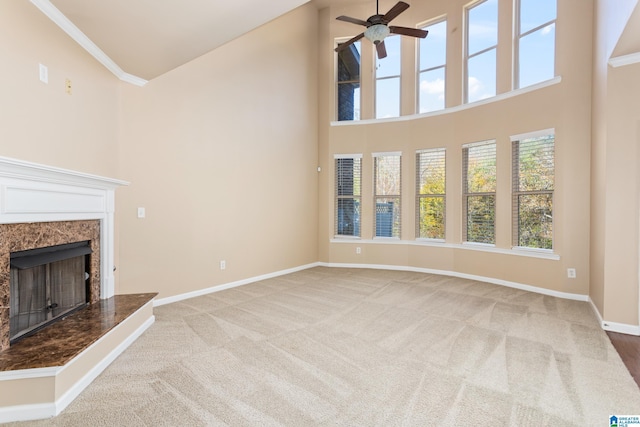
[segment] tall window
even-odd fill
[[[445,156],[446,152],[443,147],[442,149],[421,150],[417,152],[416,161],[416,185],[417,189],[416,206],[417,219],[416,224],[416,238],[439,239],[445,239]]]
[[[400,117],[400,86],[401,64],[400,44],[401,36],[386,37],[384,41],[387,53],[387,57],[380,59],[376,58],[376,118]]]
[[[464,241],[489,244],[495,244],[495,218],[496,180],[496,141],[490,141],[463,145],[463,206],[465,228],[464,233]]]
[[[400,237],[401,223],[401,217],[400,213],[401,203],[401,155],[398,153],[376,153],[374,156],[374,192],[375,214],[375,237]]]
[[[466,49],[465,53],[466,73],[466,83],[465,94],[466,102],[472,102],[491,97],[496,95],[496,57],[498,38],[498,0],[481,0],[465,9],[466,25]]]
[[[516,21],[517,29],[517,45],[515,50],[516,68],[516,88],[521,88],[555,77],[555,30],[557,7],[556,0],[518,0],[516,4],[518,17]]]
[[[348,156],[336,156],[335,161],[335,218],[336,236],[349,236],[360,237],[361,177],[361,155],[350,155]]]
[[[360,54],[361,44],[359,40],[337,54],[337,118],[339,121],[348,120],[360,120]]]
[[[429,32],[428,37],[419,40],[419,112],[422,113],[444,109],[445,107],[445,82],[446,60],[446,20],[443,20],[421,28]]]
[[[543,249],[553,249],[553,204],[554,182],[554,150],[555,138],[553,132],[541,132],[541,134],[535,134],[528,136],[513,137],[512,147],[513,183],[513,246]]]

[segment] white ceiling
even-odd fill
[[[196,58],[306,3],[310,0],[30,0],[34,4],[120,78],[134,83],[141,84]],[[345,0],[311,0],[319,8]]]

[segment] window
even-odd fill
[[[556,0],[518,0],[516,4],[518,17],[516,21],[517,45],[515,50],[516,74],[515,88],[521,88],[553,78],[555,74],[555,42]]]
[[[463,145],[463,207],[465,228],[464,233],[464,241],[489,244],[495,244],[495,209],[496,187],[496,141],[490,141]]]
[[[360,217],[361,195],[361,155],[346,155],[335,157],[335,218],[336,236],[360,236]]]
[[[375,214],[375,237],[400,237],[401,221],[400,211],[401,179],[401,155],[398,153],[380,153],[374,155],[374,192]]]
[[[498,0],[481,0],[466,9],[466,49],[465,53],[466,73],[466,85],[465,92],[466,102],[472,102],[491,97],[496,96],[496,57],[498,38]]]
[[[446,150],[442,149],[421,150],[417,152],[416,161],[416,185],[417,189],[416,206],[417,219],[416,224],[416,238],[439,239],[445,240],[445,158]]]
[[[382,59],[376,59],[376,118],[400,117],[400,77],[401,73],[400,36],[386,37],[384,41],[387,53],[387,57]]]
[[[444,109],[445,107],[445,82],[446,60],[446,20],[438,22],[421,28],[429,32],[428,37],[419,40],[419,92],[418,99],[419,105],[418,112],[422,113]]]
[[[361,44],[359,40],[337,54],[337,118],[339,121],[350,120],[360,120],[360,54]]]
[[[554,148],[555,138],[553,133],[542,132],[542,134],[519,137],[512,137],[513,193],[513,246],[546,249],[553,249],[553,204],[554,182]]]

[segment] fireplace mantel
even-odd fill
[[[114,228],[115,188],[130,184],[125,181],[88,174],[0,156],[0,224],[85,220],[98,219],[101,225],[100,298],[104,299],[112,297],[115,291],[114,274]]]

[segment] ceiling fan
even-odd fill
[[[384,15],[380,15],[378,9],[378,0],[376,0],[376,14],[370,17],[365,21],[359,19],[346,16],[339,16],[335,19],[342,21],[364,26],[367,28],[364,32],[341,44],[335,50],[337,53],[364,37],[375,44],[378,57],[381,59],[387,56],[384,40],[389,34],[396,34],[422,38],[427,37],[428,31],[419,29],[405,27],[391,26],[387,26],[391,21],[411,6],[401,0]]]

